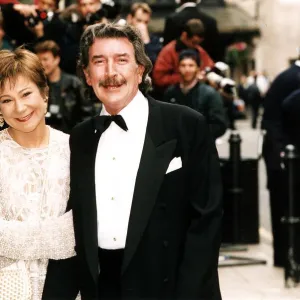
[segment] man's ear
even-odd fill
[[[58,65],[59,65],[61,60],[60,56],[57,56],[56,59],[58,61]]]
[[[139,74],[138,79],[139,85],[142,81],[143,76],[145,69],[146,68],[142,65],[138,65],[138,76]]]
[[[93,85],[91,83],[91,81],[88,68],[86,68],[84,69],[83,70],[85,76],[86,82],[89,86]]]

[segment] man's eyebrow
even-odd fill
[[[92,57],[92,61],[93,61],[100,58],[104,58],[104,55],[95,55]]]

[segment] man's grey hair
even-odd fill
[[[135,59],[138,65],[144,66],[144,72],[142,77],[142,81],[139,85],[139,89],[144,93],[147,93],[151,87],[151,79],[149,75],[152,69],[152,64],[148,56],[146,55],[143,41],[138,30],[133,27],[129,25],[121,25],[114,23],[109,23],[105,24],[104,23],[92,25],[87,27],[82,36],[80,42],[80,50],[78,64],[78,74],[82,79],[85,85],[86,85],[85,77],[83,71],[83,70],[87,68],[89,63],[89,50],[92,45],[96,39],[117,38],[126,38],[133,46],[135,54]]]

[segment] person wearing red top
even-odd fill
[[[172,41],[164,47],[159,54],[155,63],[153,73],[153,80],[156,87],[161,90],[165,90],[168,86],[176,84],[180,82],[181,77],[178,71],[179,61],[179,54],[182,50],[190,48],[198,50],[201,63],[200,70],[203,70],[207,67],[211,67],[215,64],[206,51],[198,45],[204,40],[204,29],[203,25],[201,21],[197,19],[191,19],[186,23],[179,39]]]

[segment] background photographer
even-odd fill
[[[160,37],[149,33],[148,25],[151,19],[152,11],[150,7],[147,3],[141,2],[137,2],[133,4],[130,9],[130,12],[127,17],[127,23],[137,28],[141,34],[145,47],[145,51],[154,66],[157,57],[162,48],[162,43]]]
[[[7,35],[11,39],[15,41],[16,47],[25,44],[28,49],[33,50],[34,44],[43,38],[55,38],[58,34],[58,28],[51,28],[52,24],[57,17],[58,4],[59,0],[39,0],[37,5],[17,4],[11,4],[1,5],[4,23],[4,29]]]
[[[39,43],[35,46],[35,51],[43,66],[48,79],[49,91],[47,123],[53,127],[68,133],[74,126],[85,118],[92,116],[94,112],[92,103],[87,101],[83,94],[83,89],[80,80],[75,76],[66,73],[61,70],[59,66],[60,60],[60,47],[53,41],[50,40]]]
[[[61,37],[60,41],[57,41],[61,49],[61,58],[62,56],[61,65],[62,69],[71,74],[76,74],[76,63],[78,56],[80,38],[86,26],[98,23],[104,23],[117,17],[118,11],[118,5],[113,6],[106,4],[102,4],[100,0],[77,0],[77,3],[68,7],[62,11],[59,18],[61,23],[60,35]]]
[[[194,49],[190,49],[184,50],[179,54],[179,73],[181,77],[180,83],[170,86],[165,93],[164,98],[165,102],[173,103],[187,106],[203,114],[206,118],[213,136],[216,139],[224,134],[227,128],[225,112],[224,111],[222,98],[216,90],[202,82],[199,81],[198,76],[200,69],[200,65],[201,65],[198,51]]]

